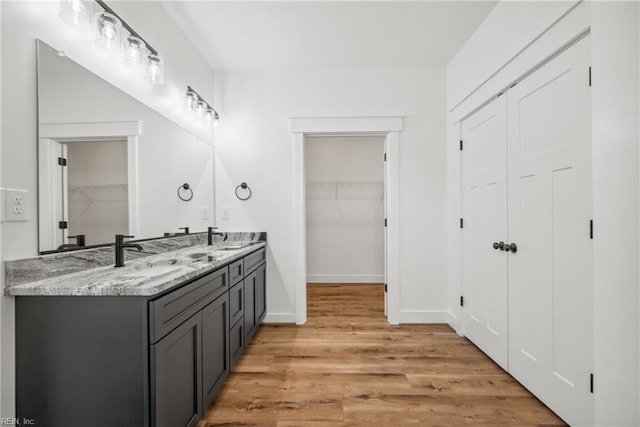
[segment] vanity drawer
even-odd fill
[[[224,267],[211,273],[149,303],[150,343],[154,343],[181,324],[227,290],[229,283],[228,267]]]
[[[244,270],[245,276],[252,272],[253,270],[266,261],[266,252],[264,248],[248,255],[244,259]]]
[[[239,283],[230,288],[229,294],[229,324],[233,325],[243,316],[244,310],[244,288],[243,283]]]
[[[230,282],[230,286],[234,285],[243,279],[244,275],[244,265],[243,258],[239,260],[230,264],[229,269]]]

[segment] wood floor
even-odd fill
[[[559,418],[467,340],[460,337],[447,325],[388,325],[383,313],[383,285],[309,285],[308,289],[308,322],[303,326],[284,324],[266,324],[261,327],[200,423],[197,427],[228,426],[316,427],[351,426],[356,427],[438,425],[565,425]]]

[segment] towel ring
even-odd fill
[[[193,191],[188,183],[184,183],[184,184],[179,187],[178,186],[177,193],[179,198],[184,201],[190,201],[193,197]]]
[[[248,200],[251,196],[252,195],[252,191],[251,190],[246,182],[242,182],[241,184],[236,187],[235,191],[236,197],[240,200],[244,201]],[[239,189],[240,190],[245,190],[249,192],[246,195],[246,197],[242,197],[239,193]]]

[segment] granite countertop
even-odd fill
[[[124,267],[116,268],[112,265],[100,267],[25,283],[15,284],[6,283],[4,295],[23,296],[153,296],[193,278],[214,270],[219,267],[234,261],[266,245],[264,241],[235,241],[216,243],[211,246],[200,244],[129,261]]]

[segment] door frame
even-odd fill
[[[42,123],[38,130],[39,152],[44,148],[40,147],[47,139],[59,142],[82,141],[94,141],[118,139],[127,140],[127,171],[129,235],[137,235],[139,230],[138,193],[137,151],[138,138],[142,133],[142,121],[126,121],[124,122],[94,122],[72,123]],[[50,218],[50,212],[44,212],[44,216],[40,211],[41,186],[39,181],[38,190],[38,233],[39,253],[43,247],[51,247],[52,228],[55,224],[56,218]],[[47,169],[41,170],[42,165],[39,165],[39,180],[49,175]]]
[[[377,135],[385,137],[385,151],[387,155],[385,178],[387,191],[386,197],[387,205],[387,255],[385,272],[387,284],[387,294],[388,320],[390,324],[398,324],[399,311],[400,255],[399,194],[399,147],[400,133],[403,129],[403,117],[352,117],[332,118],[326,117],[304,118],[289,118],[293,144],[294,170],[292,191],[293,195],[294,238],[293,259],[295,267],[294,278],[295,300],[295,324],[305,324],[307,319],[307,304],[306,233],[305,173],[304,164],[304,146],[305,136],[336,136]]]

